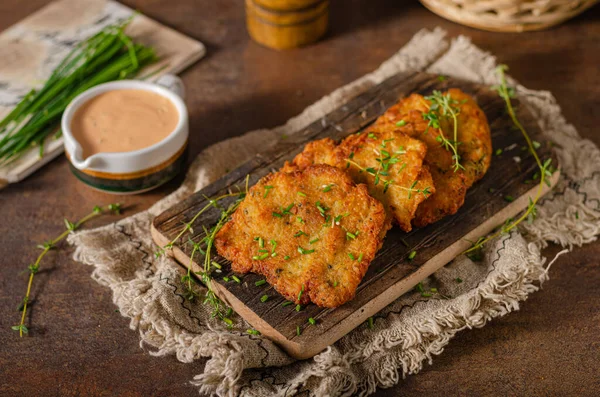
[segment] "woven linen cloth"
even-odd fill
[[[398,72],[420,70],[449,75],[483,84],[497,84],[496,58],[474,46],[466,36],[448,40],[444,31],[438,28],[432,31],[422,30],[378,69],[326,96],[280,127],[254,131],[209,147],[195,159],[182,186],[148,210],[103,227],[70,235],[69,240],[75,247],[74,259],[94,267],[93,278],[113,291],[113,302],[130,321],[130,328],[139,332],[142,347],[154,356],[175,354],[180,361],[189,363],[202,358],[206,360],[204,370],[191,381],[203,393],[224,396],[289,396],[297,394],[316,396],[369,395],[378,387],[391,387],[408,374],[416,373],[446,346],[457,332],[474,327],[482,327],[490,320],[513,312],[547,277],[548,264],[539,251],[551,241],[569,249],[595,240],[600,231],[600,151],[591,141],[580,138],[574,127],[565,121],[555,100],[549,92],[529,90],[510,79],[521,101],[531,109],[547,137],[555,143],[562,174],[557,187],[540,202],[536,221],[486,244],[483,261],[476,263],[465,257],[459,257],[424,281],[425,287],[434,286],[449,299],[424,298],[417,292],[406,293],[375,316],[373,329],[362,325],[312,359],[296,361],[266,338],[246,334],[249,325],[235,315],[233,329],[226,329],[223,323],[211,318],[210,309],[199,300],[190,302],[183,297],[185,289],[181,282],[183,268],[168,257],[155,258],[153,254],[157,249],[150,236],[150,224],[154,217],[177,202],[223,175],[233,163],[242,164],[284,134],[289,135],[318,120],[351,98]]]

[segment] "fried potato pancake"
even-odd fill
[[[379,128],[398,128],[406,134],[421,141],[427,145],[427,152],[424,163],[428,166],[436,192],[418,206],[412,224],[417,227],[423,227],[444,217],[456,213],[463,204],[467,189],[465,173],[462,169],[454,173],[452,154],[438,143],[437,137],[441,134],[440,129],[428,128],[428,123],[423,118],[423,111],[418,107],[422,105],[414,93],[390,108],[376,121],[375,126]],[[399,128],[396,124],[401,121],[405,123]],[[413,106],[420,110],[412,110]]]
[[[423,165],[423,161],[426,155],[427,147],[421,142],[395,130],[373,127],[363,133],[352,135],[342,141],[339,146],[338,155],[355,182],[368,184],[370,194],[382,202],[391,213],[401,229],[408,232],[412,229],[411,222],[419,205],[435,192],[434,184],[428,167]]]
[[[340,169],[326,165],[312,165],[302,170],[272,173],[261,179],[249,192],[232,217],[216,235],[215,244],[219,254],[232,262],[232,270],[241,273],[254,272],[264,275],[268,283],[289,300],[301,304],[311,301],[321,307],[337,307],[352,299],[358,286],[380,246],[389,227],[383,205],[369,195],[366,185],[357,185]]]
[[[312,165],[319,164],[325,164],[337,167],[339,162],[337,158],[336,151],[337,146],[335,141],[330,138],[325,138],[323,139],[309,142],[304,148],[304,150],[300,153],[290,162],[286,162],[282,170],[285,172],[291,172],[299,169],[302,170]]]
[[[489,125],[486,115],[473,98],[459,89],[451,88],[447,92],[458,104],[460,111],[458,115],[458,139],[460,143],[458,150],[462,164],[465,169],[467,187],[470,188],[474,183],[482,178],[488,170],[491,163],[492,153],[492,149],[491,134]]]
[[[333,140],[328,138],[309,143],[301,153],[290,163],[286,163],[283,170],[303,169],[313,164],[328,164],[346,170],[356,183],[365,183],[369,188],[369,193],[383,203],[388,213],[404,231],[411,231],[411,222],[418,207],[435,189],[429,169],[423,163],[427,148],[423,143],[391,128],[370,128],[369,130],[346,138],[337,146]]]
[[[486,117],[472,97],[457,89],[450,89],[445,95],[449,94],[459,110],[457,136],[460,143],[457,147],[463,169],[455,171],[452,153],[439,142],[442,131],[453,131],[453,124],[446,118],[439,119],[442,130],[428,126],[428,121],[422,116],[430,110],[430,102],[419,94],[413,94],[391,107],[376,121],[375,125],[394,129],[399,128],[402,132],[427,144],[427,154],[424,161],[429,168],[437,192],[419,206],[412,224],[421,227],[434,222],[446,216],[456,213],[463,204],[467,189],[484,175],[490,164],[492,151],[490,130]],[[399,122],[404,125],[398,127]]]

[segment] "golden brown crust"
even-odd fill
[[[231,261],[233,271],[242,273],[251,272],[263,274],[271,285],[286,298],[297,303],[305,304],[311,301],[322,307],[336,307],[353,298],[357,287],[380,246],[389,226],[382,204],[370,196],[365,185],[356,185],[342,170],[326,165],[312,165],[301,171],[288,168],[287,172],[278,172],[266,176],[250,189],[248,195],[233,215],[216,236],[215,244],[219,254]],[[264,246],[260,247],[259,241],[263,241]]]
[[[363,133],[352,135],[342,141],[336,151],[339,166],[344,166],[356,183],[365,183],[369,188],[370,194],[383,203],[388,211],[402,230],[407,231],[412,229],[411,222],[419,205],[431,194],[435,192],[435,187],[428,169],[422,165],[427,149],[425,144],[402,133],[396,128],[380,128],[373,126]]]
[[[388,110],[375,124],[381,127],[396,128],[397,123],[402,120],[406,123],[400,129],[401,131],[414,138],[418,139],[427,145],[427,152],[424,163],[428,166],[435,188],[435,192],[417,208],[412,224],[418,228],[434,222],[448,215],[456,213],[463,203],[467,188],[465,184],[465,176],[462,170],[454,172],[452,168],[453,162],[451,153],[441,146],[437,139],[440,134],[439,129],[428,128],[427,123],[423,118],[422,101],[414,93]],[[415,107],[419,110],[411,110]]]
[[[350,135],[337,146],[333,140],[328,138],[308,143],[303,152],[296,156],[292,163],[287,163],[284,169],[302,169],[313,164],[328,164],[346,170],[356,183],[365,183],[369,188],[369,193],[383,203],[390,217],[394,219],[404,231],[411,231],[411,222],[418,207],[435,189],[428,167],[422,167],[427,148],[425,144],[402,133],[395,128],[379,128],[375,126],[362,133]]]
[[[454,171],[452,154],[441,145],[438,140],[441,133],[440,129],[428,127],[428,122],[423,118],[423,114],[428,112],[430,104],[424,97],[418,94],[412,94],[408,97],[401,100],[389,109],[376,121],[376,125],[396,129],[399,121],[403,120],[406,124],[399,128],[402,132],[427,144],[427,154],[425,158],[425,163],[429,168],[437,192],[420,205],[413,221],[413,225],[421,227],[434,222],[446,216],[456,213],[463,204],[467,189],[484,175],[490,165],[492,151],[490,130],[486,117],[472,97],[457,89],[451,89],[447,92],[457,102],[457,106],[460,110],[458,117],[458,150],[464,170]],[[442,120],[442,128],[446,131],[451,130],[453,125],[446,120]]]
[[[325,138],[323,139],[309,142],[305,147],[303,151],[296,156],[291,163],[287,161],[281,171],[288,172],[298,170],[302,170],[312,165],[319,164],[325,164],[333,166],[338,166],[338,161],[335,153],[336,145],[335,141],[330,138]]]

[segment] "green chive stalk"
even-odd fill
[[[108,26],[98,33],[79,43],[60,63],[54,70],[43,87],[38,90],[31,90],[4,119],[0,120],[0,166],[16,159],[32,146],[40,146],[40,157],[43,156],[43,144],[47,137],[59,127],[62,114],[70,102],[78,95],[90,88],[106,82],[128,78],[134,76],[145,66],[156,61],[157,57],[153,49],[135,43],[123,32],[132,19],[130,19],[121,24]]]

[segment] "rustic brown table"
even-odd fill
[[[326,39],[308,48],[279,53],[255,45],[246,34],[242,1],[229,0],[208,1],[192,0],[127,0],[128,5],[207,44],[208,56],[183,74],[187,87],[192,129],[191,152],[195,154],[211,144],[256,128],[278,126],[330,91],[375,69],[421,28],[441,26],[451,35],[466,34],[479,46],[498,55],[498,60],[511,66],[511,74],[530,88],[552,90],[562,106],[565,115],[577,128],[582,136],[600,144],[600,111],[600,6],[551,31],[518,35],[482,32],[450,23],[425,10],[417,1],[387,0],[332,0],[331,29]],[[18,322],[17,305],[25,290],[27,264],[36,257],[35,245],[62,231],[62,216],[77,220],[95,205],[111,203],[115,197],[88,189],[71,176],[63,156],[23,182],[0,192],[0,378],[0,395],[50,396],[55,395],[122,395],[133,396],[198,394],[188,381],[203,370],[203,362],[183,365],[173,357],[154,358],[139,348],[137,333],[128,329],[128,321],[115,311],[109,290],[90,279],[91,269],[73,261],[66,249],[49,255],[34,283],[29,337],[21,339],[9,327]],[[600,242],[576,249],[556,262],[542,291],[532,295],[520,311],[495,321],[484,328],[460,333],[430,366],[391,389],[378,391],[377,395],[600,395],[600,299],[597,292],[600,284]],[[46,4],[47,0],[1,0],[0,5],[0,29],[4,29]],[[129,214],[146,208],[175,188],[181,179],[145,195],[121,198],[124,204],[131,207]],[[111,222],[115,217],[96,220],[95,225]],[[548,257],[559,251],[558,246],[546,250]]]

